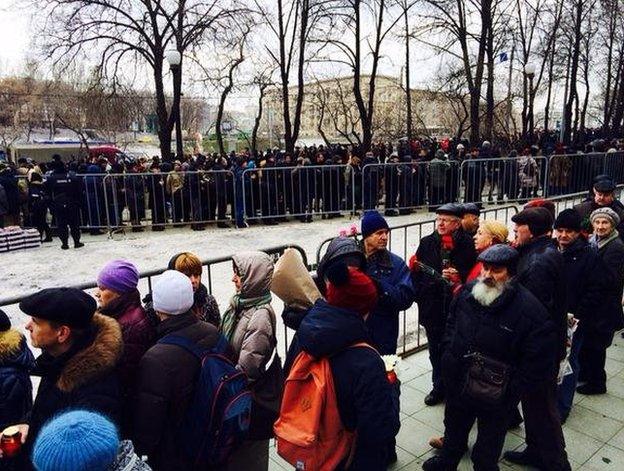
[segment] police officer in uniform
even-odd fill
[[[72,172],[67,172],[64,164],[60,161],[55,161],[52,174],[46,179],[45,186],[46,193],[50,196],[52,203],[52,208],[56,221],[58,234],[62,244],[61,248],[65,250],[69,249],[68,242],[70,232],[74,243],[74,248],[79,248],[85,246],[80,241],[80,215],[79,211],[82,192],[82,181]]]

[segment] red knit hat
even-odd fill
[[[348,267],[344,264],[340,263],[331,267],[326,276],[329,282],[326,289],[326,296],[327,302],[331,305],[354,311],[363,316],[367,314],[375,307],[378,298],[377,289],[371,278],[361,271],[354,267]]]

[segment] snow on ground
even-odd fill
[[[316,249],[323,240],[338,235],[339,229],[358,222],[357,217],[343,217],[329,220],[317,220],[309,224],[297,222],[280,223],[276,226],[256,225],[244,230],[211,228],[200,232],[191,231],[189,227],[177,228],[168,228],[164,231],[120,234],[109,240],[106,235],[96,236],[84,235],[82,240],[86,245],[80,249],[61,250],[58,239],[37,249],[5,253],[0,255],[0,299],[32,293],[44,288],[74,285],[94,281],[99,269],[109,260],[123,258],[130,260],[142,271],[165,268],[172,255],[184,251],[190,251],[205,259],[228,256],[241,251],[263,249],[280,245],[295,244],[306,250],[309,263],[316,263]],[[393,231],[390,250],[407,259],[416,251],[419,239],[433,230],[433,224],[426,224],[421,230],[419,226]],[[231,262],[214,265],[210,273],[212,290],[223,313],[233,293]],[[400,324],[400,331],[411,333],[409,342],[412,347],[418,334],[416,306],[407,312],[404,320]],[[431,213],[421,212],[409,215],[387,218],[391,227],[432,219]],[[15,305],[3,307],[16,327],[22,328],[28,319]],[[278,332],[282,351],[285,332],[280,319],[282,303],[274,296],[274,306],[279,321]],[[148,290],[147,281],[142,279],[139,288],[143,296]],[[208,277],[205,270],[202,282],[208,285]]]

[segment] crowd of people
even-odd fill
[[[596,173],[609,173],[618,183],[624,181],[624,171],[619,152],[624,146],[620,141],[595,140],[580,150],[585,154],[573,159],[564,147],[534,146],[510,151],[503,161],[501,150],[487,141],[476,147],[470,147],[467,142],[446,139],[442,141],[400,141],[397,146],[380,143],[362,155],[355,148],[343,146],[297,148],[293,155],[276,149],[263,152],[233,152],[227,155],[186,155],[170,161],[162,161],[159,157],[112,161],[103,157],[63,162],[58,155],[50,162],[36,162],[26,158],[19,159],[16,165],[0,162],[0,226],[17,225],[38,228],[45,242],[51,241],[50,214],[64,248],[68,248],[69,234],[80,248],[80,227],[96,235],[107,229],[127,226],[134,231],[143,231],[148,220],[152,230],[161,231],[168,225],[191,225],[192,230],[203,230],[209,222],[225,229],[231,220],[238,228],[259,223],[274,225],[291,217],[309,223],[316,214],[330,219],[342,213],[383,208],[385,216],[408,214],[415,208],[428,206],[432,210],[446,202],[503,202],[585,191]],[[607,160],[592,156],[591,152],[612,153],[614,158]],[[557,156],[548,163],[545,158],[553,154]]]
[[[417,303],[420,323],[426,332],[432,369],[431,392],[423,399],[428,407],[444,403],[444,435],[431,438],[431,446],[441,451],[422,464],[424,471],[454,471],[468,448],[468,436],[475,422],[479,425],[471,456],[476,470],[498,470],[501,453],[507,461],[548,471],[570,470],[562,427],[572,410],[574,394],[593,395],[606,393],[605,354],[616,332],[624,327],[622,300],[624,285],[624,205],[615,198],[615,183],[607,175],[597,175],[587,201],[558,213],[550,200],[533,199],[513,218],[513,239],[502,221],[481,220],[478,204],[444,203],[437,208],[434,233],[421,239],[415,254],[407,261],[387,249],[390,226],[381,213],[368,210],[361,220],[361,239],[341,236],[332,240],[318,266],[314,280],[321,296],[312,306],[286,305],[282,314],[285,325],[295,331],[283,365],[277,352],[276,317],[272,304],[273,258],[262,252],[241,252],[232,257],[233,296],[223,314],[201,281],[202,262],[190,252],[176,254],[145,297],[138,292],[139,270],[128,260],[113,260],[99,270],[95,297],[74,288],[48,288],[24,298],[19,307],[30,319],[26,327],[33,347],[41,349],[41,355],[34,359],[23,334],[13,329],[7,315],[0,315],[0,429],[24,443],[19,453],[0,462],[20,469],[55,470],[172,470],[190,469],[268,470],[270,440],[276,436],[278,453],[296,469],[384,470],[397,460],[395,437],[400,427],[400,381],[393,379],[380,355],[396,355],[400,312]],[[503,451],[506,433],[525,421],[526,447],[521,451]],[[42,378],[33,403],[30,374]]]

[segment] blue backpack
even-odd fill
[[[184,418],[176,434],[179,440],[179,445],[184,454],[198,469],[223,465],[230,455],[245,438],[249,428],[252,403],[252,396],[245,373],[236,369],[234,364],[224,355],[228,347],[228,341],[221,335],[216,345],[210,349],[202,348],[188,338],[172,334],[159,339],[158,343],[178,346],[195,355],[201,362],[200,371],[194,393]]]

